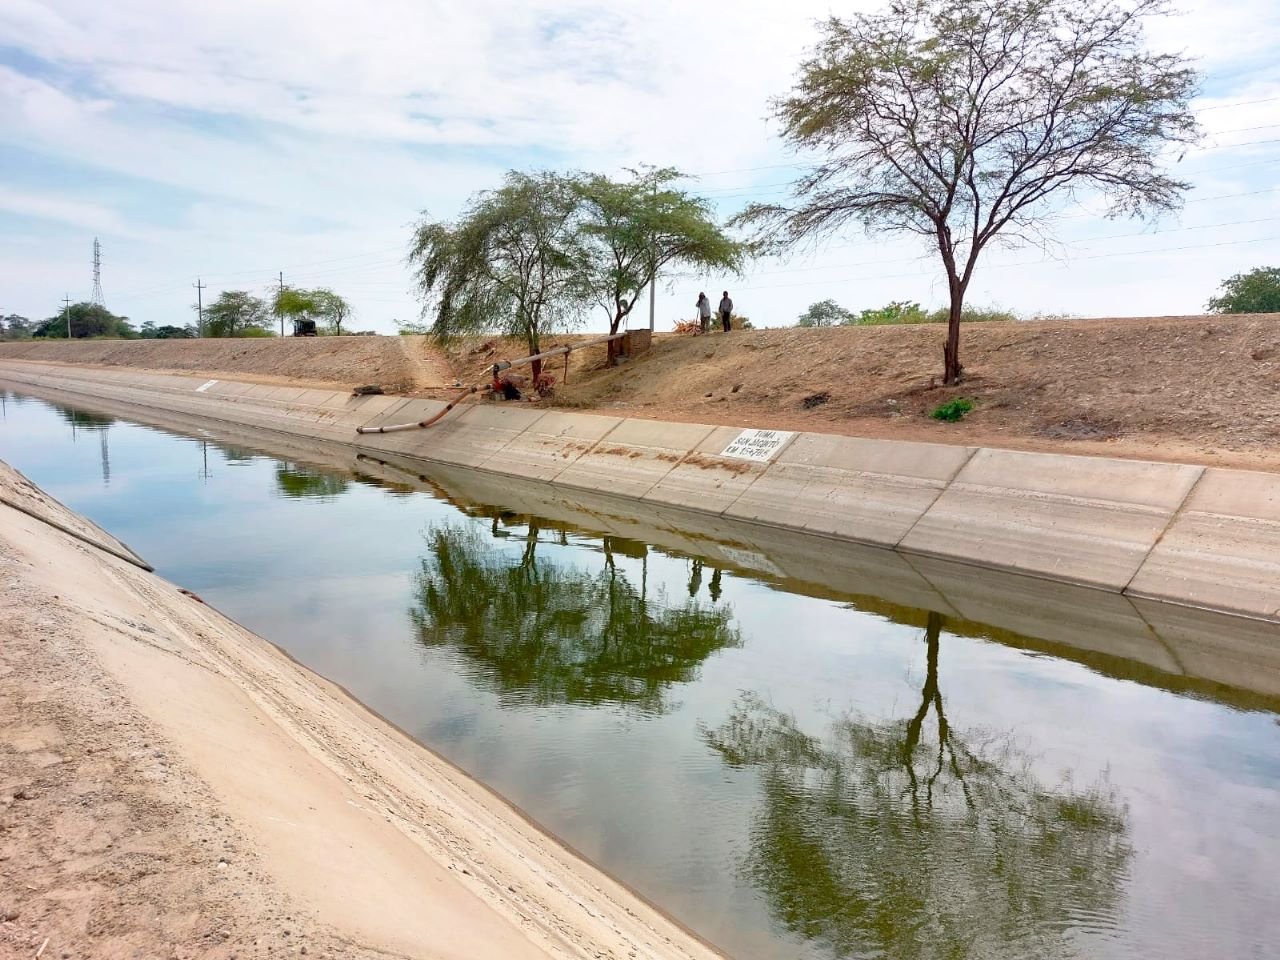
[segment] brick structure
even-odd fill
[[[650,350],[652,332],[647,329],[628,330],[626,337],[621,342],[620,354],[632,358]]]

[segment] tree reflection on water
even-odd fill
[[[466,658],[468,677],[515,701],[541,705],[619,703],[653,714],[668,710],[667,691],[674,684],[693,681],[702,662],[717,650],[742,644],[728,607],[703,604],[693,598],[673,602],[661,591],[648,595],[647,562],[642,562],[638,586],[618,563],[614,553],[628,550],[627,543],[603,539],[604,568],[593,571],[538,556],[540,524],[529,520],[519,553],[500,549],[473,526],[440,524],[427,531],[429,549],[415,580],[415,603],[409,612],[419,641],[430,647],[449,647]]]
[[[763,796],[743,866],[746,877],[764,892],[776,920],[794,933],[822,943],[837,956],[873,955],[903,958],[1083,957],[1077,934],[1114,924],[1133,851],[1127,840],[1127,811],[1104,780],[1081,792],[1067,783],[1049,789],[1036,778],[1030,758],[1006,737],[962,736],[948,719],[939,681],[938,658],[942,617],[930,613],[925,635],[926,672],[918,707],[909,718],[875,723],[851,714],[835,720],[824,740],[805,734],[794,719],[752,696],[741,697],[728,721],[704,736],[731,767],[755,767],[761,774]]]
[[[286,498],[334,498],[347,491],[351,481],[333,472],[314,468],[303,464],[278,461],[275,467],[275,479],[278,491]]]

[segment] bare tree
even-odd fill
[[[820,153],[818,165],[795,184],[790,205],[754,205],[738,217],[782,246],[825,236],[854,221],[872,230],[916,232],[937,246],[946,271],[950,302],[944,382],[953,384],[960,377],[959,340],[961,310],[979,256],[994,240],[1039,241],[1060,200],[1086,189],[1101,192],[1112,216],[1153,214],[1177,207],[1188,184],[1166,175],[1161,162],[1168,147],[1195,141],[1199,131],[1187,104],[1196,90],[1197,75],[1183,56],[1148,52],[1142,26],[1147,17],[1167,13],[1167,0],[894,0],[883,13],[829,19],[791,94],[773,104],[791,146]]]

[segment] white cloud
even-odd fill
[[[144,319],[169,320],[186,308],[186,285],[197,273],[257,284],[292,263],[298,276],[345,286],[378,328],[416,312],[397,253],[419,209],[448,217],[472,191],[494,184],[505,167],[550,165],[605,169],[648,160],[713,173],[701,181],[729,211],[746,200],[729,189],[786,181],[792,169],[744,170],[788,161],[766,118],[768,97],[785,92],[830,0],[733,3],[624,0],[608,6],[577,1],[385,0],[356,6],[341,0],[228,0],[223,3],[61,0],[11,0],[0,9],[0,44],[23,54],[0,68],[0,123],[9,146],[79,173],[16,181],[0,169],[10,213],[66,225],[43,235],[49,263],[74,262],[94,231],[111,235],[108,292],[169,290],[119,307]],[[1083,260],[1020,270],[998,265],[1031,259],[1027,252],[995,253],[977,280],[979,295],[1018,308],[1133,313],[1195,310],[1221,277],[1267,254],[1264,246],[1215,248],[1169,261]],[[1280,93],[1280,69],[1272,62],[1278,16],[1270,3],[1248,0],[1227,10],[1200,0],[1184,15],[1155,25],[1155,42],[1196,54],[1209,74],[1202,103],[1209,146],[1267,139],[1277,131],[1228,132],[1280,121],[1280,102],[1234,106]],[[855,307],[906,297],[935,303],[942,297],[934,268],[913,242],[852,237],[804,261],[759,264],[737,287],[743,309],[767,322],[789,322],[809,301],[833,296]],[[1275,172],[1269,166],[1238,167],[1280,152],[1263,146],[1189,154],[1178,167],[1197,183],[1196,196],[1245,191]],[[1278,212],[1280,196],[1190,205],[1178,224],[1207,224]],[[1077,257],[1146,242],[1083,243],[1087,237],[1130,230],[1084,218],[1064,223],[1062,234]],[[41,276],[5,260],[0,271],[7,299],[48,300]],[[658,300],[660,325],[688,312],[699,285],[723,289],[724,278],[692,278]],[[1269,235],[1263,225],[1172,235],[1186,243]],[[85,281],[87,267],[61,284]]]

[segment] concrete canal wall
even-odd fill
[[[463,409],[428,430],[359,435],[355,428],[421,421],[444,407],[438,401],[266,386],[182,376],[0,359],[0,386],[68,402],[106,400],[142,410],[159,410],[349,445],[359,450],[539,480],[566,491],[593,491],[765,525],[1125,594],[1280,622],[1280,475],[1172,464],[798,433],[769,436],[755,451],[729,450],[742,433],[740,428],[652,421],[483,402]]]

